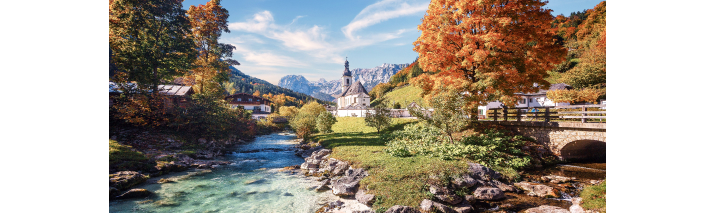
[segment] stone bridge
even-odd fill
[[[494,121],[494,123],[504,126],[521,135],[533,138],[538,142],[542,144],[554,154],[564,159],[588,159],[605,160],[606,128],[606,123],[588,123],[556,122],[500,121]]]

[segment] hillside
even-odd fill
[[[280,79],[278,86],[309,95],[322,100],[331,101],[336,98],[331,95],[336,95],[341,93],[341,83],[339,79],[342,74],[339,70],[336,79],[328,81],[322,78],[317,81],[309,81],[301,75],[287,75]],[[400,70],[409,66],[409,64],[388,64],[386,63],[373,68],[358,68],[350,70],[353,77],[353,81],[360,81],[368,91],[372,90],[376,85],[390,81],[391,77],[396,74]]]
[[[420,95],[422,93],[422,89],[411,85],[408,85],[403,87],[399,87],[394,90],[387,93],[383,96],[387,102],[388,106],[392,106],[396,103],[400,103],[400,108],[406,108],[408,104],[412,103],[414,101],[422,106],[427,106],[424,100]],[[377,98],[371,102],[371,106],[375,106]]]
[[[231,70],[230,81],[235,83],[236,92],[241,93],[246,93],[251,94],[256,91],[258,91],[262,94],[266,94],[270,93],[275,94],[284,94],[293,97],[306,103],[313,101],[317,101],[322,104],[334,104],[331,102],[320,100],[308,95],[274,85],[266,81],[247,75],[243,73],[235,67],[231,66],[230,68]]]

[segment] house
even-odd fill
[[[195,93],[191,86],[171,85],[158,85],[158,92],[168,98],[165,101],[164,105],[167,109],[167,107],[178,106],[182,108],[185,108],[191,99],[191,95]],[[110,107],[114,102],[114,98],[122,93],[114,82],[109,82]],[[136,88],[136,85],[133,83],[129,83],[131,88]]]
[[[237,94],[226,96],[225,99],[231,106],[231,108],[239,108],[241,107],[246,110],[252,110],[252,115],[253,119],[257,119],[266,118],[271,112],[271,101],[267,99],[249,94],[243,93],[237,93]]]
[[[368,93],[360,81],[353,82],[351,73],[349,70],[349,63],[346,59],[345,64],[345,69],[341,78],[342,92],[337,99],[337,109],[334,114],[340,117],[345,117],[349,116],[354,117],[364,117],[367,109],[370,105],[370,97]]]
[[[556,103],[551,100],[547,97],[547,91],[556,90],[564,90],[573,89],[569,85],[562,83],[551,85],[549,89],[547,90],[540,89],[537,93],[531,93],[527,94],[523,93],[514,93],[520,97],[520,99],[514,107],[522,108],[527,107],[541,107],[556,106],[571,105],[568,103]],[[495,108],[502,108],[502,103],[498,101],[489,102],[487,105],[478,107],[478,114],[481,120],[488,117],[488,110]]]

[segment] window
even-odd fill
[[[242,98],[237,98],[237,101],[242,101]]]
[[[353,103],[357,103],[357,97],[355,97]]]
[[[346,79],[346,85],[349,85],[349,79]]]
[[[260,106],[255,106],[254,105],[253,110],[258,110],[259,111],[260,110]]]
[[[519,101],[520,104],[525,104],[526,102],[525,98],[521,98]]]
[[[485,115],[483,113],[483,109],[479,109],[479,114],[481,115]]]
[[[533,103],[533,99],[531,98],[527,99],[529,100],[529,103]]]

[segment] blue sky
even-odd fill
[[[251,0],[242,1],[226,0],[220,4],[231,13],[228,20],[231,33],[224,33],[219,42],[233,44],[237,49],[232,57],[242,63],[237,68],[249,75],[277,84],[281,77],[292,74],[305,76],[309,80],[325,79],[332,80],[340,77],[346,56],[350,64],[350,68],[371,68],[386,63],[396,64],[412,62],[418,55],[412,49],[412,43],[421,35],[417,29],[430,1],[426,0],[364,0],[342,1],[307,1]],[[554,10],[553,15],[566,14],[592,8],[602,0],[550,0],[546,7]],[[187,0],[183,3],[186,9],[191,5],[205,4],[208,0]]]

